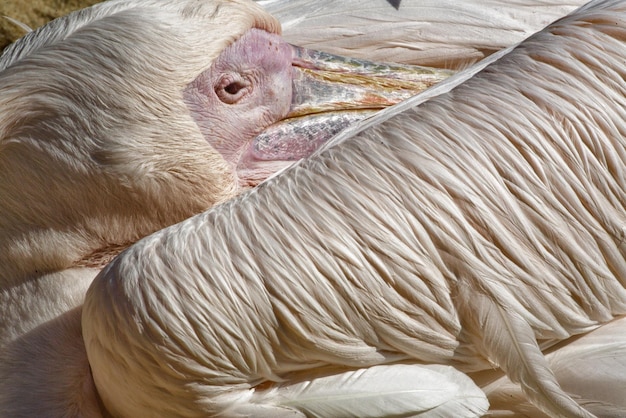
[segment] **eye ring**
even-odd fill
[[[226,104],[234,104],[241,100],[249,92],[251,85],[250,81],[238,73],[230,73],[222,76],[215,86],[215,92],[220,101]]]

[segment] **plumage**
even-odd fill
[[[259,0],[259,4],[281,21],[284,37],[292,43],[342,55],[352,56],[381,61],[401,62],[449,68],[463,68],[494,52],[519,42],[585,3],[585,0],[460,1],[450,0],[401,0],[399,8],[395,8],[386,0],[372,0],[365,3],[358,0],[322,0],[313,2],[306,0]]]
[[[242,196],[145,238],[108,265],[93,283],[87,295],[82,320],[88,356],[100,397],[113,414],[133,416],[148,410],[191,417],[217,414],[235,406],[251,388],[265,389],[292,376],[325,367],[359,369],[387,363],[410,362],[451,365],[461,372],[473,374],[499,367],[520,387],[527,401],[550,416],[589,416],[592,402],[603,404],[604,411],[623,411],[623,385],[617,385],[578,405],[575,385],[560,383],[544,350],[575,335],[587,333],[626,314],[623,236],[625,194],[624,181],[625,86],[623,73],[625,1],[595,1],[494,58],[474,76],[462,75],[443,83],[425,102],[419,96],[368,121],[363,131],[355,131]]]

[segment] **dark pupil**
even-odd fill
[[[235,94],[243,88],[243,85],[239,83],[235,82],[226,86],[224,89],[227,93],[234,95]]]

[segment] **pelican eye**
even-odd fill
[[[215,89],[216,94],[220,101],[227,104],[234,104],[246,95],[250,87],[250,82],[244,78],[239,74],[228,74],[221,77],[216,86]]]

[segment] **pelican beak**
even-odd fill
[[[386,64],[360,60],[293,46],[293,91],[291,111],[287,117],[295,117],[334,111],[359,110],[378,110],[400,102],[422,91],[452,75],[451,71],[424,67],[395,64]]]
[[[253,149],[268,159],[296,160],[308,156],[329,139],[349,126],[379,110],[400,102],[451,76],[453,72],[448,70],[398,64],[383,64],[335,55],[299,47],[292,45],[293,57],[292,63],[293,75],[291,108],[286,118],[268,128],[255,138]]]
[[[398,64],[380,64],[292,46],[292,99],[290,108],[283,119],[265,129],[253,139],[239,161],[238,174],[242,184],[253,186],[279,172],[292,163],[310,155],[331,138],[350,126],[377,111],[405,100],[452,75],[453,71]]]

